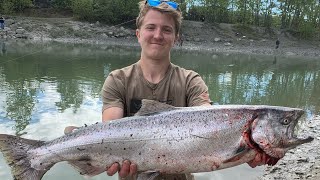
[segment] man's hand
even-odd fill
[[[130,164],[132,163],[128,160],[124,160],[122,164],[122,166],[120,169],[120,165],[119,163],[115,163],[110,166],[107,170],[107,174],[110,176],[112,176],[117,172],[119,172],[119,176],[122,178],[133,177],[137,174],[137,165],[135,164]]]

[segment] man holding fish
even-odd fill
[[[111,120],[134,115],[140,108],[142,99],[150,99],[169,104],[178,107],[193,106],[210,105],[211,102],[209,98],[208,89],[201,77],[193,71],[184,69],[171,63],[170,56],[170,51],[179,38],[182,16],[181,12],[177,3],[172,1],[156,0],[144,0],[139,3],[140,13],[136,20],[137,29],[136,34],[141,47],[141,56],[137,63],[127,67],[111,72],[105,82],[102,91],[103,106],[102,115],[102,120],[105,122]],[[119,173],[119,177],[131,176],[136,173],[137,166],[125,160]],[[120,167],[118,163],[114,163],[107,171],[109,175],[113,175]]]

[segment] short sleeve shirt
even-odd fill
[[[124,109],[124,116],[132,116],[138,111],[141,106],[141,100],[144,99],[156,100],[160,102],[166,103],[177,107],[196,106],[211,102],[209,98],[208,89],[205,83],[202,79],[199,74],[191,70],[187,70],[171,63],[164,77],[159,83],[155,84],[151,83],[144,78],[142,71],[138,63],[133,64],[133,65],[120,69],[112,71],[106,79],[102,89],[102,96],[103,106],[102,111],[111,107],[118,107]]]

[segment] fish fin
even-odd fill
[[[138,175],[138,179],[136,180],[156,180],[160,179],[171,180],[194,180],[194,176],[190,173],[182,174],[162,174],[158,171],[145,171],[147,172],[139,173]]]
[[[161,112],[166,111],[174,110],[175,109],[179,109],[173,106],[165,103],[163,103],[153,100],[143,99],[141,103],[141,107],[139,111],[134,115],[137,116],[145,116]]]
[[[186,173],[188,174],[184,174],[186,175],[186,179],[189,180],[195,180],[194,175],[190,173]]]
[[[65,126],[64,133],[65,135],[73,133],[75,131],[81,127],[73,126],[67,126],[66,128]]]
[[[144,171],[146,172],[139,173],[137,179],[138,180],[153,180],[157,178],[160,174],[160,172],[158,171]]]
[[[223,163],[235,162],[242,158],[244,155],[248,153],[248,151],[249,151],[251,150],[246,147],[248,146],[240,146],[235,152],[235,154],[230,158],[224,161]]]
[[[96,166],[94,164],[91,160],[79,160],[75,161],[68,161],[69,164],[79,171],[80,174],[83,175],[91,177],[102,173],[102,172],[106,171],[106,167]]]
[[[4,134],[0,134],[0,149],[4,156],[8,164],[11,168],[11,171],[13,176],[15,180],[40,180],[45,173],[52,167],[52,165],[47,168],[44,170],[37,170],[31,167],[30,160],[28,156],[28,152],[29,150],[40,146],[43,145],[44,141],[31,140],[22,138],[15,136]]]

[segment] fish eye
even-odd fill
[[[283,118],[281,121],[281,124],[286,125],[290,124],[291,120],[287,118]]]

